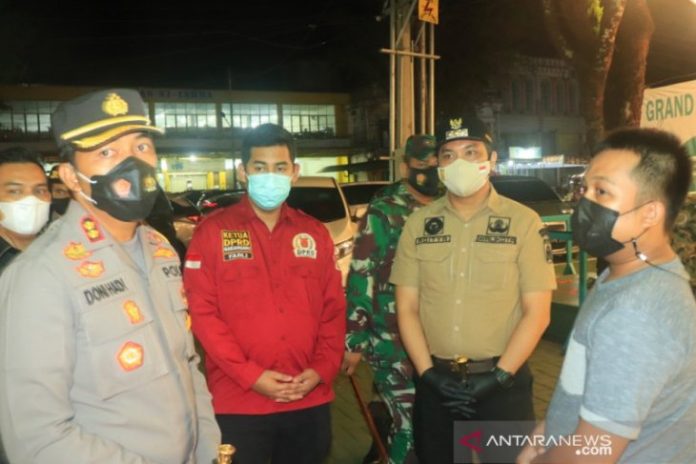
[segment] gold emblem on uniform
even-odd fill
[[[449,120],[450,130],[445,131],[445,139],[448,140],[454,138],[464,137],[468,137],[468,128],[462,128],[462,118],[454,118]]]
[[[92,243],[102,240],[104,238],[96,222],[91,217],[87,216],[81,220],[81,227],[85,235],[88,239]]]
[[[85,247],[84,245],[78,242],[71,242],[64,248],[64,256],[71,260],[81,260],[89,257],[92,254]]]
[[[156,190],[157,184],[155,178],[151,176],[147,176],[143,181],[143,186],[145,191],[147,192],[151,192]]]
[[[140,344],[130,341],[122,346],[117,355],[117,359],[119,364],[124,371],[132,371],[142,366],[144,359],[144,352],[143,348]]]
[[[462,125],[462,118],[454,118],[449,120],[449,124],[451,129],[453,130],[460,129]]]
[[[188,301],[185,290],[184,286],[182,285],[180,288],[180,295],[183,302],[184,306],[188,307]]]
[[[190,331],[192,323],[190,315],[187,310],[185,324],[187,331]]]
[[[102,104],[102,109],[107,115],[114,116],[123,115],[127,114],[129,109],[128,104],[122,97],[115,93],[109,93],[106,97]]]
[[[127,300],[123,305],[123,309],[129,320],[131,324],[135,325],[143,321],[144,317],[139,307],[135,302],[131,300]]]
[[[162,247],[158,247],[154,253],[153,256],[155,258],[171,258],[175,256],[176,256],[175,252],[168,248]]]
[[[105,269],[102,261],[90,262],[92,261],[83,261],[76,269],[82,277],[94,278],[98,277],[102,275]]]

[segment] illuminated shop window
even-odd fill
[[[155,124],[160,127],[164,127],[168,129],[185,130],[210,129],[217,127],[217,123],[214,103],[155,103]]]
[[[297,135],[316,136],[334,136],[336,128],[336,122],[335,109],[334,105],[299,105],[287,104],[282,106],[283,124],[286,130]]]
[[[50,131],[50,116],[60,102],[54,101],[9,101],[0,103],[0,131],[37,135],[42,134],[47,135]]]
[[[232,127],[244,129],[254,128],[261,124],[270,123],[278,124],[278,112],[276,104],[236,103],[230,104],[223,104],[221,118],[223,127],[227,128]]]

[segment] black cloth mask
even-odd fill
[[[579,247],[591,255],[597,257],[606,257],[624,248],[625,244],[632,241],[620,242],[612,238],[613,229],[619,217],[639,209],[647,203],[642,204],[623,213],[610,209],[583,197],[579,201],[571,217],[571,224],[573,239]]]
[[[52,199],[51,204],[51,213],[55,212],[59,215],[64,215],[66,211],[71,198],[67,197],[68,198]]]
[[[91,201],[99,208],[118,220],[129,222],[145,219],[151,212],[158,193],[155,168],[138,158],[131,156],[112,168],[109,172],[103,175],[95,175],[88,179],[91,184]],[[130,183],[130,190],[123,196],[118,193],[116,183],[120,180]]]
[[[423,169],[418,169],[409,167],[409,171],[408,182],[415,190],[424,195],[433,197],[437,195],[439,191],[439,179],[437,169],[437,167],[431,167]]]

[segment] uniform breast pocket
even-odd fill
[[[321,311],[323,307],[320,300],[321,292],[318,271],[312,263],[306,264],[299,264],[289,267],[287,277],[289,285],[285,286],[285,293],[287,298],[298,311],[314,315],[318,315]]]
[[[258,267],[254,266],[233,266],[223,271],[220,287],[218,293],[220,300],[220,307],[225,308],[224,317],[241,318],[248,318],[253,316],[258,312],[259,302],[265,298],[261,291],[261,273]]]
[[[416,252],[417,258],[419,265],[419,281],[422,289],[435,291],[439,292],[444,291],[451,291],[453,275],[452,262],[451,247],[444,244],[425,244],[417,246]]]
[[[101,398],[105,400],[146,384],[168,373],[168,365],[154,327],[154,323],[147,308],[142,307],[135,299],[126,299],[117,303],[110,303],[82,314],[82,318],[88,345],[86,349],[94,374],[93,381]]]
[[[518,269],[517,262],[517,251],[515,247],[508,245],[497,245],[482,243],[477,243],[472,247],[474,256],[472,257],[470,274],[473,285],[482,290],[498,290],[507,288],[516,283]]]

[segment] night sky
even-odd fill
[[[384,2],[379,0],[238,1],[215,2],[202,0],[183,4],[153,1],[131,2],[40,2],[0,0],[0,82],[81,85],[110,85],[210,88],[327,91],[350,91],[373,81],[385,85],[388,59],[377,50],[388,45],[388,20],[376,21]],[[517,51],[540,56],[554,56],[543,31],[538,0],[442,0],[441,11],[443,17],[456,9],[459,16],[449,18],[438,28],[437,52],[443,55],[465,53],[475,62],[479,50],[490,55],[492,50]],[[649,0],[656,27],[648,63],[647,83],[696,73],[696,6],[688,0]],[[524,17],[524,24],[513,24],[520,16]]]

